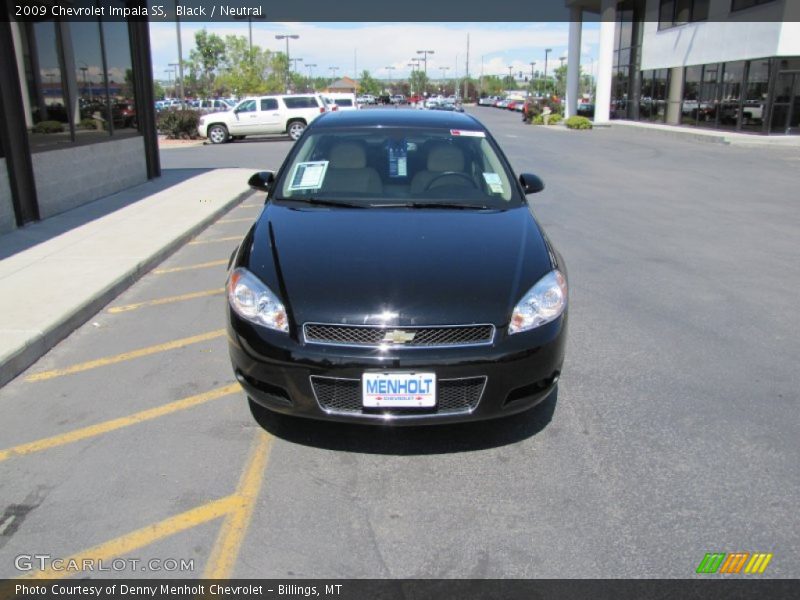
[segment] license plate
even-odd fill
[[[436,406],[436,373],[363,373],[362,388],[363,406],[367,408],[381,408],[385,407],[400,408],[428,408]]]

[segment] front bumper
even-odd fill
[[[523,411],[539,403],[551,393],[557,382],[564,358],[567,315],[532,331],[509,336],[499,329],[493,345],[455,348],[406,348],[383,351],[373,348],[336,347],[303,343],[292,334],[286,335],[255,326],[239,317],[228,307],[228,334],[230,355],[237,379],[253,401],[273,411],[295,416],[336,421],[400,425],[461,422],[501,417]],[[457,408],[440,406],[435,409],[413,410],[362,409],[351,402],[331,404],[321,397],[320,382],[341,381],[344,388],[351,396],[366,370],[375,371],[432,371],[436,373],[439,398],[444,398],[448,391],[443,386],[457,387],[467,385],[478,394],[476,401]],[[481,379],[484,385],[472,385]]]

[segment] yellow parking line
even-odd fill
[[[25,378],[26,382],[35,382],[84,371],[166,351],[179,348],[224,336],[226,330],[217,330],[210,332],[144,348],[120,354],[81,363],[64,368],[36,373]]]
[[[15,456],[22,456],[46,450],[72,443],[157,418],[236,393],[241,389],[239,384],[235,383],[181,399],[155,408],[149,409],[127,416],[107,421],[54,436],[23,444],[0,451],[0,463]]]
[[[168,518],[156,523],[116,538],[64,559],[63,564],[68,565],[73,561],[78,565],[84,564],[84,560],[107,562],[117,557],[126,555],[165,538],[229,514],[241,505],[241,498],[234,494]],[[35,580],[65,578],[79,573],[74,571],[58,570],[50,568],[23,575],[17,579],[31,579]]]
[[[202,240],[195,240],[188,243],[188,245],[196,245],[214,243],[218,242],[235,241],[240,241],[244,237],[240,235],[238,236],[232,236],[219,238],[215,238]]]
[[[254,222],[255,218],[251,217],[252,218],[240,218],[226,219],[222,219],[217,221],[218,224],[223,224],[243,222]]]
[[[226,265],[229,259],[223,259],[214,261],[179,267],[157,269],[152,272],[155,274],[165,274],[212,267]]]
[[[224,293],[225,288],[218,288],[207,290],[180,295],[167,297],[127,305],[112,307],[107,311],[114,314],[125,312],[145,307],[162,305],[192,299],[217,295]]]
[[[257,434],[245,468],[241,476],[236,494],[241,500],[241,504],[227,515],[221,527],[204,572],[203,579],[227,579],[231,577],[255,507],[272,444],[274,438],[260,429]]]

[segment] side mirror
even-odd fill
[[[273,171],[262,171],[254,173],[249,179],[248,183],[251,188],[258,191],[268,192],[275,178]]]
[[[545,188],[543,181],[536,175],[528,173],[524,173],[520,175],[519,180],[523,188],[524,194],[532,194],[540,192]]]

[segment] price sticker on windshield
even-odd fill
[[[452,136],[471,137],[476,137],[485,138],[485,132],[481,131],[469,130],[461,130],[451,129],[450,132]]]
[[[314,161],[312,162],[301,162],[296,165],[290,179],[289,189],[294,190],[317,189],[321,187],[323,181],[328,167],[329,161]]]
[[[498,173],[484,172],[483,177],[486,183],[489,187],[492,193],[503,194],[503,186],[502,181]]]

